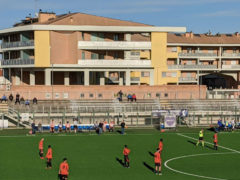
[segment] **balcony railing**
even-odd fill
[[[151,66],[151,60],[102,60],[98,59],[100,60],[78,60],[78,65],[82,66],[83,67],[115,67],[117,68],[122,67],[129,68],[127,67],[142,68],[150,68]]]
[[[1,44],[1,48],[3,49],[12,48],[23,47],[34,46],[34,40],[28,40],[30,41],[25,41],[11,42],[5,42]]]
[[[182,82],[193,82],[197,81],[197,79],[193,77],[179,77],[179,81]]]
[[[223,53],[222,56],[225,57],[240,57],[240,53]]]
[[[78,41],[78,48],[81,49],[98,50],[150,50],[151,48],[151,42],[144,42],[130,41],[132,42],[126,41]]]
[[[179,57],[214,57],[218,56],[217,53],[203,53],[199,52],[193,53],[185,53],[181,52],[177,55],[179,55]]]
[[[222,69],[240,69],[240,65],[239,64],[237,65],[222,65]]]
[[[168,69],[217,69],[217,66],[215,65],[170,65],[169,64]]]
[[[2,60],[1,63],[2,66],[12,66],[17,65],[15,66],[22,65],[34,65],[34,59],[11,59],[7,60]]]

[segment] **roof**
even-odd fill
[[[187,35],[185,34],[180,34],[168,33],[167,40],[168,43],[187,44],[240,44],[240,35],[236,34],[218,34],[214,35],[204,34],[194,34],[188,33]]]
[[[37,24],[54,25],[83,25],[102,26],[150,26],[152,25],[147,25],[142,23],[138,23],[134,22],[115,19],[104,17],[82,13],[68,13],[70,14],[59,15],[55,18],[41,23],[37,22],[33,24]]]

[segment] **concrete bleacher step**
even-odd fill
[[[3,113],[7,113],[8,111],[9,106],[8,105],[7,103],[0,103],[0,112]]]

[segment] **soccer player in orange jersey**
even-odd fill
[[[161,153],[159,148],[157,148],[157,150],[154,154],[155,169],[156,176],[158,173],[158,175],[162,175],[161,170]]]
[[[67,180],[68,179],[69,171],[69,166],[67,162],[67,158],[64,158],[62,163],[60,165],[59,170],[59,174],[60,180]]]
[[[218,136],[216,131],[213,137],[214,147],[215,150],[218,150]]]
[[[43,146],[44,138],[42,138],[39,143],[39,154],[41,159],[44,159],[43,154]]]
[[[51,169],[52,167],[52,149],[50,144],[48,147],[48,150],[46,155],[47,161],[47,165],[46,169]]]
[[[161,137],[159,144],[158,149],[159,147],[160,153],[161,153],[163,149],[163,139]]]
[[[123,153],[124,157],[124,167],[130,168],[130,164],[128,155],[130,154],[130,148],[129,150],[126,144],[124,147]]]

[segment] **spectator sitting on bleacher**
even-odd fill
[[[62,131],[62,122],[60,121],[58,125],[58,133],[61,133]]]
[[[132,101],[135,101],[135,103],[137,99],[136,98],[136,94],[133,94],[132,97]]]
[[[25,102],[25,106],[30,106],[30,101],[27,99]]]
[[[129,93],[127,96],[128,102],[131,101],[132,101],[132,95]]]
[[[121,90],[118,92],[118,100],[121,101],[122,101],[123,93]]]
[[[114,121],[111,121],[109,125],[109,132],[111,132],[112,131],[113,133],[114,129]]]
[[[94,128],[97,134],[98,132],[99,134],[98,122],[96,120],[94,124]]]
[[[19,103],[20,106],[20,96],[18,92],[16,95],[16,97],[15,104]]]
[[[7,102],[7,98],[5,94],[4,94],[1,99],[1,104],[2,102],[3,101]]]
[[[36,97],[34,97],[33,100],[33,104],[37,104],[37,100],[38,101]]]
[[[68,120],[65,126],[65,132],[69,132],[69,134],[71,130],[71,126]]]
[[[99,134],[102,134],[103,130],[103,123],[104,122],[100,121],[99,126]]]
[[[12,103],[13,99],[13,95],[11,93],[9,96],[9,99]]]
[[[222,122],[223,121],[219,119],[218,122],[218,131],[224,130],[224,126]]]
[[[24,104],[25,102],[24,98],[22,96],[20,99],[20,104]]]

